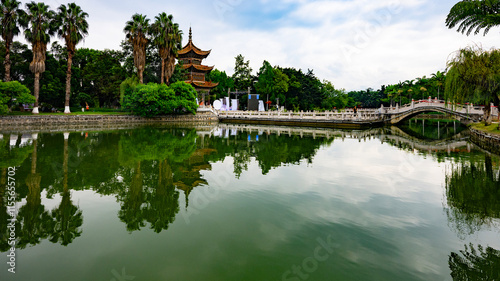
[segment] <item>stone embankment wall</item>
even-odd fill
[[[167,124],[190,125],[202,126],[212,124],[218,122],[218,117],[211,112],[199,112],[195,115],[166,116],[151,118],[146,118],[130,115],[44,115],[22,116],[6,116],[0,117],[0,132],[6,132],[43,131],[66,131],[115,129],[133,127],[143,125],[154,125]]]
[[[498,136],[490,134],[471,128],[470,131],[471,131],[470,138],[472,142],[473,142],[480,147],[490,152],[500,155],[500,136]]]

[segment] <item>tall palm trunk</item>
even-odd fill
[[[70,97],[71,87],[71,83],[72,69],[71,71],[72,63],[73,52],[68,52],[67,72],[66,75],[66,88],[65,105],[65,109],[64,113],[67,114],[71,113],[70,110]]]
[[[5,70],[5,74],[4,81],[6,82],[10,82],[11,80],[11,76],[10,74],[11,70],[10,51],[10,43],[5,42],[7,43],[5,45],[6,49],[6,53],[4,62]]]
[[[39,72],[35,72],[34,90],[34,94],[35,100],[34,107],[32,111],[33,114],[39,114],[39,112],[38,108],[39,104],[38,100],[39,98],[40,74]]]
[[[161,78],[160,83],[163,84],[165,83],[165,59],[162,58],[161,61]]]
[[[175,56],[171,55],[167,60],[166,64],[166,74],[165,72],[166,78],[166,82],[168,86],[169,82],[169,81],[172,76],[175,69]]]

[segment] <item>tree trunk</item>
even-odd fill
[[[72,60],[73,54],[70,52],[68,52],[67,72],[66,75],[66,90],[65,105],[65,109],[64,113],[67,114],[71,113],[70,110],[70,99],[71,85],[71,81],[72,69],[71,71],[72,64]]]
[[[140,84],[143,84],[143,70],[139,70],[138,68],[138,72],[139,80]]]
[[[10,72],[11,68],[10,53],[10,44],[7,44],[6,42],[6,52],[4,64],[5,68],[5,76],[4,81],[6,82],[10,82],[11,80]]]
[[[484,109],[484,122],[486,126],[487,126],[491,125],[492,121],[491,108],[491,104],[488,102]]]
[[[161,61],[161,77],[160,84],[165,84],[165,59],[162,58]]]
[[[34,107],[32,111],[33,114],[37,114],[39,113],[38,108],[39,102],[38,104],[39,94],[39,88],[40,76],[40,72],[35,72],[34,90],[34,92],[35,102]]]

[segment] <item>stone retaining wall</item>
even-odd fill
[[[470,137],[471,141],[473,142],[480,147],[490,152],[500,155],[500,136],[498,136],[486,133],[482,131],[471,128],[470,129],[471,132]]]
[[[39,131],[84,130],[95,128],[100,130],[107,129],[114,129],[124,127],[130,127],[136,125],[147,125],[172,124],[185,125],[194,124],[207,125],[217,123],[218,119],[216,115],[210,112],[200,112],[195,115],[167,116],[151,118],[146,118],[130,115],[44,115],[22,116],[6,116],[0,117],[0,132],[19,131]]]

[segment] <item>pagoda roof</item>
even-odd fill
[[[197,70],[205,72],[210,71],[215,67],[213,66],[198,65],[194,64],[184,64],[186,65],[182,65],[182,69],[188,69],[192,67]]]
[[[196,47],[192,41],[192,34],[191,29],[190,27],[189,35],[189,39],[188,43],[184,46],[182,50],[178,51],[178,55],[181,56],[186,55],[191,52],[193,52],[198,55],[206,57],[211,53],[211,50],[207,51],[204,51],[197,47]]]
[[[198,81],[188,80],[184,82],[191,84],[197,88],[211,89],[216,87],[220,84],[219,83],[215,83],[210,81]]]

